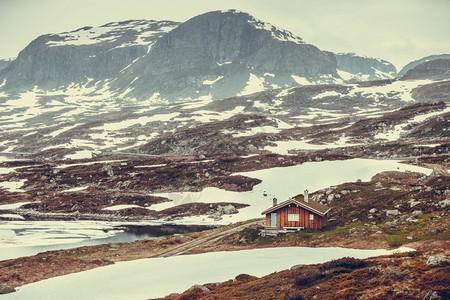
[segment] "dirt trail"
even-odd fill
[[[257,224],[262,224],[263,220],[259,219],[260,220],[254,220],[244,224],[219,232],[213,233],[207,236],[184,244],[176,248],[166,252],[157,255],[152,257],[168,257],[180,255],[187,253],[192,250],[203,245],[214,242],[232,234],[241,230],[246,227],[248,227]]]

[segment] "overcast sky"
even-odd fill
[[[40,35],[74,30],[84,26],[99,26],[109,22],[133,19],[144,19],[185,21],[197,15],[208,11],[233,8],[243,11],[283,29],[288,29],[305,40],[321,49],[336,52],[354,52],[358,54],[387,59],[399,69],[409,62],[433,54],[450,53],[450,0],[226,0],[47,0],[0,0],[0,58],[16,57],[20,51],[34,39]]]

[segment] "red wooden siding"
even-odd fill
[[[319,229],[323,227],[326,223],[326,216],[322,217],[307,210],[303,208],[294,205],[286,206],[281,208],[276,211],[277,215],[277,228],[292,227],[302,227],[306,229]],[[299,221],[288,221],[288,214],[299,214]],[[270,227],[270,213],[266,215],[266,227]],[[310,213],[314,215],[314,220],[310,220]]]

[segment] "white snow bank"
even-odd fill
[[[257,75],[250,73],[249,79],[246,85],[246,87],[237,95],[240,96],[247,95],[262,91],[265,89],[264,86],[264,78],[262,77],[258,77]]]
[[[79,186],[81,187],[76,187],[62,191],[63,192],[74,192],[86,190],[89,186]]]
[[[18,203],[6,204],[0,205],[0,210],[10,210],[19,208],[24,205],[31,203],[32,202],[20,202]]]
[[[284,247],[280,248],[259,249],[227,252],[218,252],[193,255],[187,255],[164,258],[153,258],[117,263],[112,265],[91,270],[53,278],[19,287],[17,292],[1,296],[2,300],[17,299],[81,299],[85,300],[94,299],[145,299],[162,297],[175,292],[181,292],[196,284],[225,281],[243,273],[261,277],[277,271],[286,269],[298,264],[316,264],[348,256],[362,259],[377,256],[401,252],[414,251],[410,248],[400,248],[396,250],[363,250],[332,247],[327,248]]]
[[[124,209],[133,208],[142,208],[141,206],[132,204],[123,204],[121,205],[117,205],[104,208],[101,210],[112,211],[116,211]]]
[[[23,216],[15,214],[2,214],[1,213],[0,218],[4,218],[17,219],[23,220],[24,218]]]
[[[27,179],[22,179],[18,181],[9,182],[9,181],[0,182],[0,189],[2,188],[7,189],[11,192],[25,192],[21,188],[25,182],[26,180]]]
[[[400,161],[390,160],[351,159],[353,160],[314,162],[288,167],[282,167],[235,174],[259,179],[263,182],[255,186],[252,191],[244,192],[233,192],[211,187],[206,188],[199,192],[167,193],[154,194],[154,196],[165,197],[173,201],[153,205],[149,208],[158,211],[186,203],[200,202],[205,203],[230,202],[249,204],[250,206],[240,209],[238,214],[228,215],[218,222],[204,216],[188,217],[176,222],[180,224],[225,224],[261,217],[261,212],[272,205],[272,199],[276,198],[281,202],[301,193],[306,189],[312,192],[331,186],[349,182],[354,182],[359,179],[363,181],[369,181],[374,175],[383,171],[403,171],[407,170],[430,174],[432,170],[424,168],[400,163]]]

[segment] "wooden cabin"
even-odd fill
[[[327,214],[330,209],[326,206],[308,199],[307,191],[305,191],[305,196],[298,196],[278,204],[274,198],[274,205],[261,213],[266,216],[266,233],[270,231],[273,233],[286,232],[291,230],[312,229],[320,229],[327,224]]]

